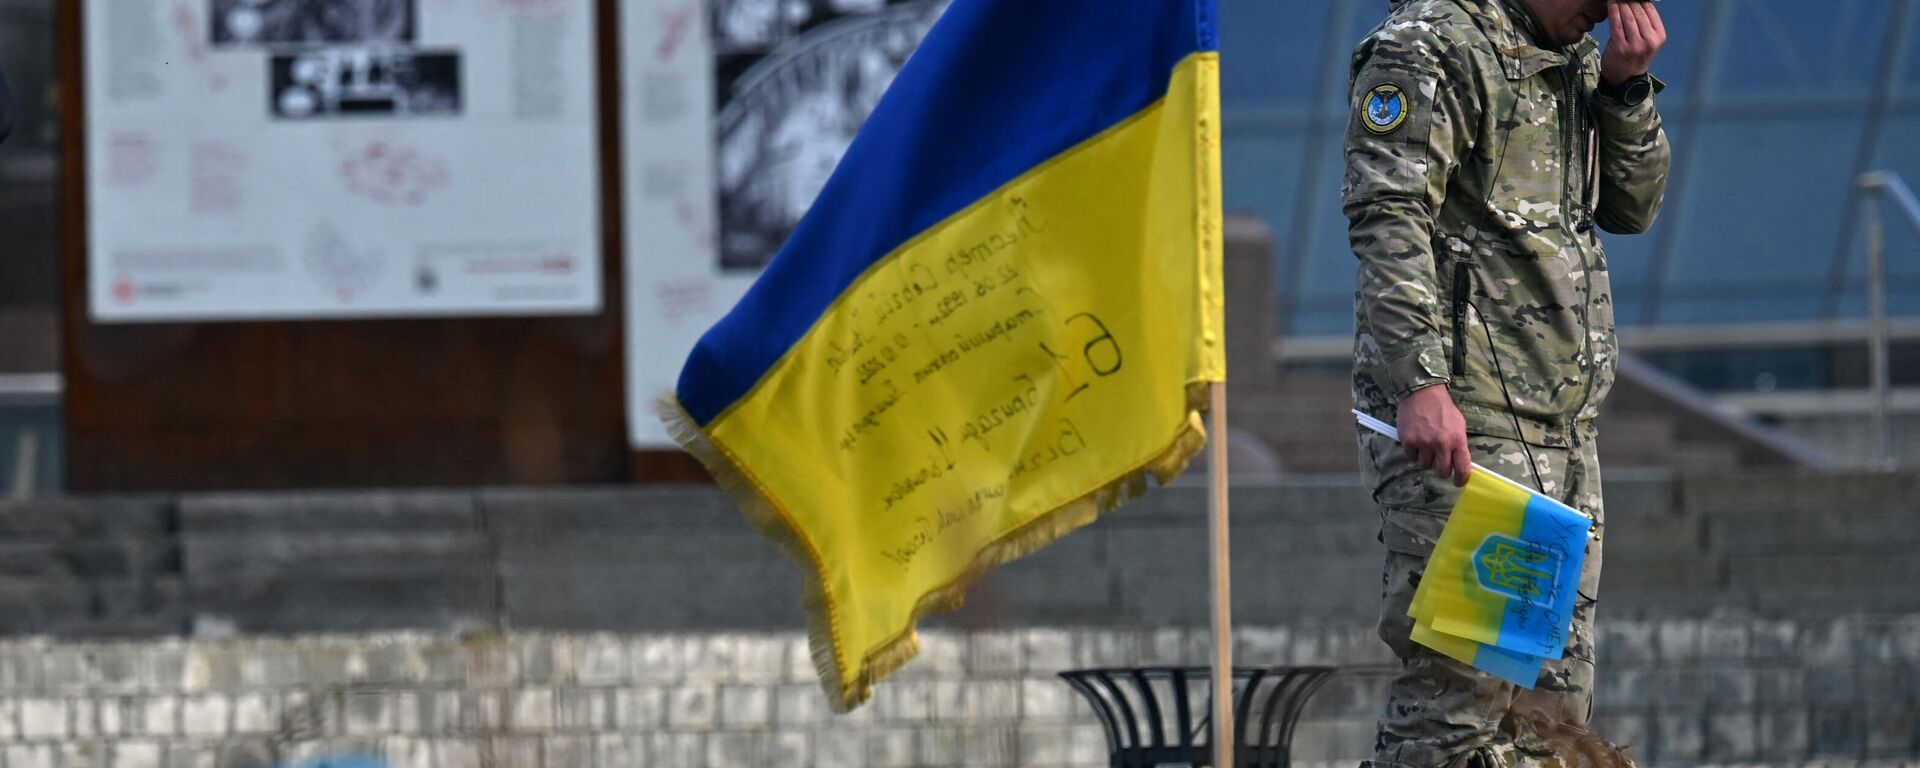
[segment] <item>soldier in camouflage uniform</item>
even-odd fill
[[[1548,661],[1535,690],[1519,688],[1411,642],[1407,610],[1437,537],[1474,460],[1601,519],[1602,503],[1592,421],[1613,381],[1617,348],[1607,262],[1594,227],[1618,234],[1642,233],[1652,224],[1663,199],[1671,155],[1651,93],[1664,87],[1646,73],[1666,37],[1657,12],[1644,0],[1394,0],[1390,17],[1360,44],[1353,59],[1344,206],[1359,267],[1356,294],[1355,407],[1400,428],[1402,444],[1362,430],[1360,455],[1382,513],[1381,539],[1387,550],[1381,636],[1404,662],[1380,724],[1375,767],[1569,765],[1567,745],[1586,734],[1594,675],[1593,619],[1601,560],[1598,540],[1590,544],[1565,659]],[[1613,30],[1604,56],[1587,32],[1611,16]]]

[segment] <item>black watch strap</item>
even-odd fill
[[[1595,91],[1597,95],[1626,106],[1637,106],[1654,94],[1655,89],[1651,75],[1641,74],[1627,79],[1616,85],[1602,80]]]

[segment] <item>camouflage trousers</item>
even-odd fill
[[[1395,441],[1367,432],[1361,436],[1361,457],[1382,515],[1381,540],[1387,549],[1379,635],[1402,661],[1378,729],[1374,768],[1475,768],[1578,765],[1571,755],[1608,747],[1585,730],[1591,716],[1595,653],[1593,624],[1601,565],[1600,541],[1589,542],[1565,658],[1547,661],[1534,690],[1526,690],[1410,641],[1414,620],[1406,614],[1431,553],[1459,490],[1415,464]],[[1575,428],[1570,447],[1526,446],[1515,440],[1469,434],[1470,449],[1476,463],[1533,488],[1537,482],[1547,494],[1603,520],[1599,467],[1590,424]]]

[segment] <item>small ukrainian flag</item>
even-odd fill
[[[1450,514],[1408,612],[1416,621],[1411,639],[1438,652],[1529,689],[1533,688],[1544,660],[1562,658],[1568,638],[1593,519],[1571,507],[1477,465]],[[1397,430],[1358,411],[1354,412],[1363,425],[1397,439]]]

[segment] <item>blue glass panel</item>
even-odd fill
[[[1908,316],[1920,314],[1920,263],[1920,235],[1902,219],[1897,218],[1891,209],[1886,209],[1885,223],[1889,315]],[[1864,229],[1856,230],[1854,246],[1850,255],[1848,275],[1843,286],[1837,314],[1843,318],[1861,319],[1868,316],[1866,260]]]
[[[1920,117],[1912,114],[1886,117],[1877,149],[1874,168],[1898,173],[1908,185],[1920,185]],[[1887,262],[1890,275],[1896,278],[1920,279],[1920,231],[1916,231],[1915,224],[1904,219],[1892,207],[1883,210],[1887,236]],[[1864,255],[1858,264],[1864,267]]]
[[[1905,177],[1909,184],[1920,183],[1920,115],[1910,114],[1899,114],[1886,117],[1881,127],[1882,132],[1875,154],[1875,166],[1881,169],[1894,171]]]
[[[1614,297],[1616,322],[1623,325],[1639,322],[1644,316],[1644,306],[1647,299],[1655,249],[1658,242],[1657,235],[1649,233],[1635,236],[1602,235]]]
[[[1821,347],[1769,347],[1754,349],[1735,349],[1660,351],[1648,353],[1647,360],[1655,366],[1695,386],[1711,391],[1769,391],[1823,388],[1831,385],[1831,352]]]
[[[1840,231],[1842,214],[1853,182],[1846,158],[1853,157],[1860,133],[1857,117],[1837,116],[1707,123],[1699,128],[1683,220],[1666,223],[1680,228],[1668,277],[1676,290],[1728,284],[1729,279],[1746,284],[1775,282],[1786,292],[1816,297],[1824,293]],[[1703,310],[1683,310],[1671,299],[1661,311],[1662,319],[1714,314]],[[1730,302],[1716,301],[1705,304],[1722,308]]]
[[[1353,332],[1353,309],[1352,290],[1335,294],[1315,294],[1306,296],[1294,313],[1291,326],[1287,328],[1289,335],[1314,336],[1351,336]]]
[[[1705,44],[1706,3],[1695,0],[1689,2],[1663,3],[1657,6],[1668,35],[1668,42],[1653,67],[1654,74],[1669,84],[1677,96],[1683,97],[1696,89],[1695,75],[1700,51]],[[1611,34],[1611,25],[1603,23],[1591,33],[1604,48]]]
[[[1230,132],[1223,137],[1223,189],[1225,204],[1230,210],[1255,212],[1263,217],[1278,237],[1284,237],[1285,228],[1292,222],[1294,204],[1298,190],[1299,165],[1304,143],[1302,135],[1285,132]]]
[[[1350,305],[1357,265],[1348,236],[1348,223],[1342,211],[1341,186],[1345,171],[1343,131],[1323,133],[1320,138],[1318,182],[1316,188],[1302,190],[1312,207],[1303,223],[1296,212],[1288,224],[1306,227],[1304,232],[1295,231],[1284,241],[1290,247],[1300,247],[1297,243],[1304,243],[1303,295],[1341,295]]]
[[[1891,317],[1912,317],[1920,314],[1920,285],[1908,279],[1890,284],[1888,296],[1888,312]],[[1870,314],[1862,279],[1850,282],[1839,308],[1838,317],[1863,320]]]
[[[1617,282],[1613,282],[1616,325],[1620,327],[1643,325],[1651,285],[1643,282]]]
[[[1659,242],[1661,227],[1670,225],[1669,218],[1663,218],[1647,233],[1632,235],[1620,235],[1602,232],[1601,237],[1612,282],[1617,286],[1625,284],[1645,284],[1651,279],[1656,248]]]
[[[1245,106],[1306,108],[1314,96],[1314,76],[1319,70],[1331,3],[1321,2],[1275,2],[1271,0],[1220,0],[1222,61],[1221,76],[1222,100],[1225,107]]]
[[[1920,313],[1920,299],[1912,292],[1920,290],[1920,231],[1900,214],[1896,207],[1883,203],[1881,209],[1885,235],[1887,265],[1889,278],[1889,312],[1896,315]],[[1873,164],[1874,169],[1890,171],[1900,175],[1911,185],[1920,180],[1920,116],[1896,115],[1887,118]],[[1864,219],[1863,215],[1843,225],[1855,227],[1853,247],[1848,256],[1847,280],[1843,290],[1839,313],[1841,317],[1860,318],[1867,316]]]
[[[1920,13],[1911,13],[1910,25],[1905,44],[1905,61],[1901,81],[1901,92],[1910,96],[1920,93]]]
[[[1786,283],[1746,286],[1737,293],[1712,284],[1674,286],[1665,300],[1661,317],[1662,324],[1675,324],[1763,322],[1818,319],[1821,315],[1825,282],[1816,283]]]
[[[1693,139],[1691,125],[1677,116],[1681,111],[1670,102],[1665,111],[1665,127],[1671,145],[1676,153],[1667,195],[1661,214],[1650,231],[1637,235],[1619,235],[1602,232],[1601,237],[1606,250],[1615,296],[1617,323],[1623,326],[1640,324],[1645,320],[1659,246],[1686,213],[1684,209],[1689,191],[1686,182],[1694,166],[1686,161],[1691,150],[1689,141]]]
[[[1737,0],[1729,3],[1728,37],[1718,75],[1716,100],[1740,100],[1821,97],[1864,97],[1871,93],[1892,3],[1887,0]]]
[[[1265,131],[1236,132],[1224,135],[1222,149],[1225,172],[1223,178],[1225,204],[1230,211],[1252,213],[1262,218],[1277,239],[1275,273],[1276,282],[1288,275],[1286,237],[1299,191],[1299,167],[1305,139],[1297,133]],[[1275,285],[1282,296],[1287,295],[1285,286]]]
[[[1880,143],[1874,154],[1874,169],[1896,173],[1911,186],[1920,186],[1920,115],[1890,115],[1880,127]],[[1887,265],[1894,275],[1920,276],[1920,232],[1891,209],[1887,210]]]
[[[1287,324],[1282,330],[1288,336],[1307,336],[1352,335],[1354,328],[1354,315],[1353,294],[1350,290],[1336,294],[1309,294],[1300,298],[1298,305],[1293,307]]]
[[[1892,317],[1915,317],[1920,314],[1920,285],[1909,279],[1887,286],[1887,316]],[[1853,321],[1864,321],[1866,317],[1866,279],[1854,278],[1848,282],[1839,302],[1839,317]]]
[[[1683,147],[1690,147],[1690,142],[1695,141],[1695,123],[1676,102],[1668,101],[1661,104],[1662,122],[1670,142],[1677,152]],[[1680,158],[1675,157],[1676,172],[1683,172],[1686,164],[1677,162]]]
[[[1349,60],[1346,54],[1350,54],[1355,46],[1384,21],[1389,11],[1389,3],[1378,0],[1344,0],[1346,32],[1342,54],[1344,63]]]

